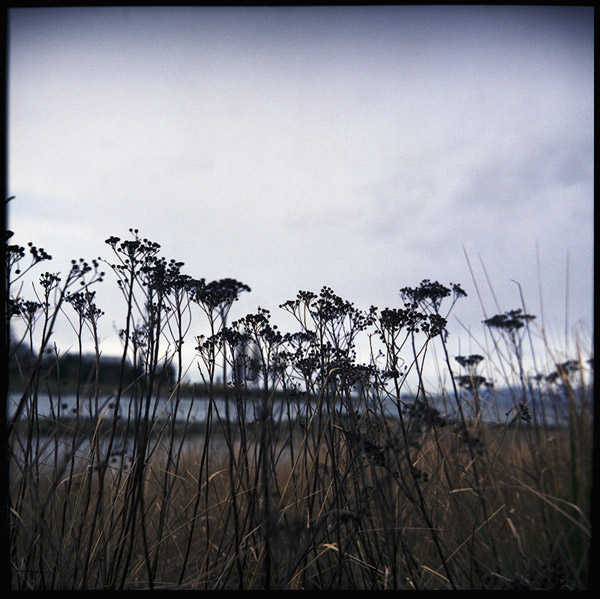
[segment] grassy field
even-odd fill
[[[252,426],[241,432],[191,436],[179,451],[181,438],[150,442],[142,468],[134,457],[117,451],[99,465],[92,447],[80,452],[77,468],[71,469],[69,458],[52,464],[39,459],[25,471],[15,467],[11,487],[19,508],[14,510],[13,555],[22,556],[14,571],[15,588],[83,588],[326,589],[473,589],[585,589],[588,571],[591,427],[584,425],[574,439],[567,428],[537,429],[527,425],[483,425],[466,433],[457,425],[427,427],[404,434],[398,423],[364,422],[351,429],[334,420],[325,426]]]
[[[318,294],[303,292],[280,307],[296,318],[299,330],[282,334],[264,309],[233,322],[227,319],[232,304],[247,287],[231,278],[209,283],[182,275],[181,264],[160,258],[159,246],[132,233],[132,240],[108,239],[115,263],[107,263],[124,296],[122,365],[139,374],[135,380],[118,380],[108,404],[100,391],[100,348],[96,344],[97,372],[85,380],[85,411],[60,413],[61,397],[53,397],[54,412],[41,418],[36,406],[53,388],[44,377],[52,328],[69,313],[75,331],[95,333],[103,312],[95,305],[93,287],[105,279],[97,264],[76,263],[64,278],[46,273],[39,278],[37,302],[14,294],[21,275],[48,258],[41,250],[30,250],[30,267],[25,249],[9,246],[6,314],[24,324],[25,333],[10,345],[13,357],[25,346],[29,361],[12,387],[19,390],[6,422],[9,584],[12,590],[169,590],[481,589],[516,590],[587,589],[591,578],[590,567],[593,435],[593,364],[590,353],[582,350],[532,374],[524,369],[526,341],[535,319],[518,308],[495,316],[484,323],[497,340],[491,355],[449,356],[445,342],[446,318],[456,301],[466,301],[462,289],[425,280],[418,288],[400,290],[401,308],[361,311],[326,287]],[[194,337],[207,410],[201,422],[186,416],[181,348],[193,309],[208,323],[210,335]],[[493,422],[482,417],[481,404],[493,397],[492,381],[482,375],[481,365],[502,360],[505,380],[493,382],[514,389],[513,404]],[[413,394],[405,394],[407,371],[421,372],[435,343],[450,383],[430,390],[422,379]],[[356,362],[355,347],[358,337],[367,336],[378,348],[367,365]],[[172,411],[158,410],[157,388]],[[166,362],[175,376],[167,384],[163,379]]]

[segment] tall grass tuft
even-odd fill
[[[43,249],[14,245],[7,233],[5,290],[10,374],[6,421],[10,582],[12,590],[261,589],[273,590],[346,589],[586,589],[590,575],[593,402],[593,361],[579,344],[577,353],[531,372],[524,358],[536,319],[522,306],[484,319],[491,348],[476,354],[452,356],[447,343],[447,319],[457,302],[469,301],[461,286],[424,280],[418,287],[400,289],[398,307],[361,310],[326,286],[318,292],[302,291],[279,307],[295,322],[295,331],[281,332],[266,309],[234,319],[234,303],[250,287],[230,278],[207,282],[184,274],[182,263],[162,257],[160,246],[131,229],[129,239],[107,238],[111,259],[73,262],[67,275],[45,272],[36,280],[33,298],[26,297],[19,283],[51,258]],[[110,274],[122,296],[121,355],[109,362],[103,355],[98,328],[105,311],[96,305],[96,289]],[[60,321],[71,325],[75,342],[65,353],[50,340]],[[449,375],[444,385],[430,389],[423,374],[432,359]],[[192,339],[199,382],[190,384],[183,345]],[[366,342],[372,352],[365,362],[358,361],[357,344]],[[409,377],[417,377],[416,389],[408,388]],[[91,335],[91,351],[82,341]]]

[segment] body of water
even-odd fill
[[[568,401],[562,395],[545,396],[544,400],[523,398],[520,389],[505,388],[483,392],[476,402],[472,396],[464,395],[461,399],[462,412],[466,419],[480,418],[489,422],[506,422],[516,417],[523,421],[531,420],[553,425],[566,423],[568,418]],[[210,409],[214,418],[238,420],[238,408],[243,411],[244,420],[250,423],[262,420],[264,410],[262,399],[249,398],[239,405],[232,396],[227,402],[223,396],[213,399],[212,408],[208,396],[184,397],[177,402],[174,398],[153,400],[149,408],[151,421],[175,420],[175,422],[200,424],[206,422]],[[99,397],[97,405],[94,398],[66,394],[57,399],[46,395],[38,395],[36,399],[29,398],[21,413],[21,419],[28,419],[35,412],[38,417],[47,417],[53,420],[71,420],[78,416],[83,419],[93,417],[96,413],[109,420],[117,413],[119,418],[135,420],[142,410],[146,409],[145,403],[122,397],[115,413],[115,398],[111,395]],[[275,422],[307,416],[306,404],[290,402],[272,401],[269,415]],[[460,413],[455,399],[450,395],[445,398],[430,396],[429,401],[439,412],[441,417],[451,421],[460,419]],[[383,413],[392,418],[397,417],[397,406],[390,400],[382,400],[370,406],[378,415]],[[14,414],[20,395],[9,392],[7,411],[10,418]],[[402,396],[403,404],[412,404],[411,396]],[[343,413],[345,408],[338,403],[335,407]],[[359,410],[364,409],[364,402],[356,405]]]

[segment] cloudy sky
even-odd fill
[[[237,317],[263,306],[278,316],[278,306],[301,290],[319,291],[325,284],[360,308],[400,306],[399,287],[418,285],[423,278],[461,284],[468,294],[450,320],[451,336],[463,352],[480,350],[469,344],[465,329],[478,336],[482,317],[522,306],[516,281],[520,282],[529,312],[537,315],[559,346],[564,343],[564,329],[581,329],[589,340],[592,331],[593,245],[593,8],[540,7],[398,7],[228,8],[94,8],[10,9],[9,14],[8,127],[8,195],[17,197],[8,205],[8,225],[21,243],[32,241],[55,256],[50,270],[67,270],[72,258],[111,257],[104,240],[113,234],[125,239],[131,226],[162,246],[165,257],[184,261],[187,274],[208,279],[234,277],[253,288],[235,308]],[[106,300],[107,324],[124,314],[110,315],[116,301]]]

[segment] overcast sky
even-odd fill
[[[8,195],[17,197],[9,204],[8,225],[23,244],[30,240],[55,256],[49,270],[68,270],[71,258],[111,257],[104,240],[113,234],[125,239],[131,226],[162,246],[165,257],[183,261],[188,275],[210,279],[234,277],[253,288],[235,308],[235,317],[265,306],[278,318],[278,306],[301,290],[319,291],[324,284],[360,308],[400,306],[399,289],[428,279],[461,284],[468,294],[450,320],[451,339],[466,338],[463,325],[478,335],[483,317],[522,306],[516,281],[522,285],[529,313],[538,315],[560,346],[566,324],[592,337],[593,245],[593,8],[540,7],[398,7],[242,8],[91,8],[13,9],[9,10],[8,113]],[[109,325],[125,313],[103,304]],[[485,306],[481,307],[465,255],[469,257]],[[462,353],[480,350],[463,339]],[[484,267],[499,305],[487,285]]]

